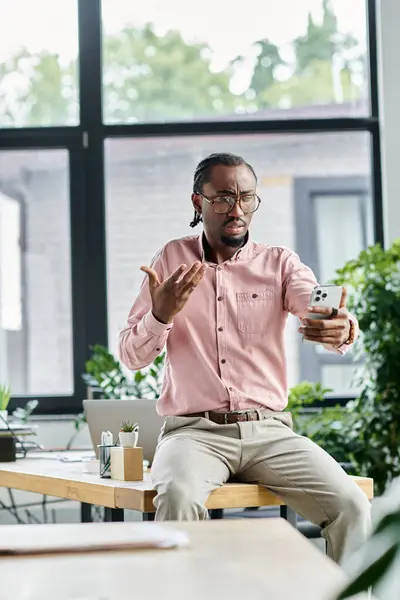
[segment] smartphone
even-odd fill
[[[340,286],[330,284],[320,285],[315,286],[311,294],[310,302],[310,306],[316,307],[321,306],[323,307],[339,309],[343,288]],[[329,319],[329,316],[316,313],[310,313],[307,318],[314,319]]]
[[[315,307],[320,306],[339,309],[342,293],[342,287],[331,284],[327,284],[325,285],[319,285],[315,286],[311,294],[309,305]],[[329,316],[316,313],[308,313],[307,318],[312,319],[329,319]],[[303,343],[312,344],[318,344],[318,342],[305,339],[303,335]]]

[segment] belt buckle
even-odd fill
[[[228,415],[241,414],[247,414],[249,413],[249,409],[243,409],[241,410],[236,410],[230,411],[224,414],[224,422],[225,424],[229,424],[228,421]],[[247,420],[248,420],[247,416],[246,419]]]

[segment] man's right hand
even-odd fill
[[[171,322],[177,313],[183,309],[191,294],[200,282],[208,266],[197,261],[189,268],[184,264],[180,265],[169,277],[161,283],[156,272],[151,268],[142,265],[141,270],[147,274],[149,279],[149,289],[152,301],[152,309],[154,317],[159,321],[166,324]]]

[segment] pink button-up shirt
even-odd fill
[[[152,315],[152,305],[146,276],[129,315],[127,326],[120,334],[119,347],[121,361],[130,369],[137,370],[150,364],[161,352],[166,344],[167,354],[163,384],[157,408],[160,415],[180,415],[210,410],[223,411],[264,407],[281,412],[287,405],[287,381],[284,330],[289,312],[300,318],[305,316],[311,292],[317,281],[311,269],[301,263],[298,255],[286,248],[255,243],[250,240],[230,259],[219,265],[211,263],[198,287],[194,291],[183,309],[170,324],[162,324]],[[169,242],[157,254],[151,265],[162,281],[183,263],[190,265],[197,260],[205,260],[201,235],[187,237]]]

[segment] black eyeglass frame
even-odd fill
[[[244,214],[252,214],[257,211],[261,203],[261,198],[256,194],[254,194],[255,198],[257,199],[258,203],[255,209],[251,211],[247,211],[243,209],[243,207],[241,203],[242,199],[241,197],[219,196],[214,197],[216,198],[209,198],[203,194],[197,194],[202,197],[209,203],[210,203],[213,209],[216,214],[227,214],[232,211],[236,203],[238,203],[241,209]],[[221,199],[219,198],[223,198],[227,200],[230,199],[233,201],[228,211],[223,212],[219,212],[215,210],[214,204],[216,200]]]

